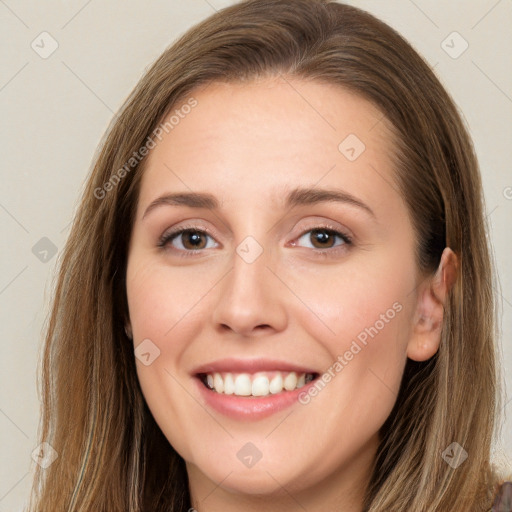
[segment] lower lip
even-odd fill
[[[300,388],[290,391],[285,391],[274,395],[270,395],[262,397],[243,397],[218,393],[207,388],[199,378],[195,377],[194,379],[199,387],[199,391],[206,402],[207,405],[226,416],[239,420],[245,420],[252,421],[262,419],[268,417],[297,403],[300,394],[308,391],[309,387],[313,386],[316,380],[312,381]]]

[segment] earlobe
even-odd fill
[[[131,340],[133,339],[133,335],[131,325],[128,321],[126,324],[125,322],[125,332],[127,337]]]
[[[457,278],[458,268],[457,255],[449,248],[445,248],[443,252],[439,266],[434,276],[426,280],[420,288],[416,310],[413,320],[413,324],[407,350],[407,356],[411,359],[417,361],[424,361],[429,359],[438,351],[440,343],[444,317],[444,309],[447,297]]]

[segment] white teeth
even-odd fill
[[[264,376],[258,376],[253,379],[252,384],[252,396],[265,396],[269,394],[269,381],[268,377]]]
[[[279,373],[270,381],[269,388],[270,393],[275,394],[280,393],[283,389],[283,379],[281,374]]]
[[[224,382],[220,374],[216,372],[213,376],[213,386],[217,392],[221,393],[224,392]]]
[[[232,374],[226,374],[225,378],[224,379],[224,393],[229,395],[235,393],[235,385],[234,380]]]
[[[238,374],[235,380],[235,390],[234,394],[240,396],[250,396],[252,392],[252,386],[251,379],[249,374]]]
[[[284,382],[284,388],[289,391],[291,391],[295,389],[297,385],[297,376],[295,372],[291,372],[285,377]]]
[[[239,396],[267,396],[271,394],[276,394],[285,391],[292,391],[302,387],[314,378],[313,374],[290,372],[259,372],[253,375],[246,373],[234,374],[229,372],[223,373],[206,374],[206,385],[217,393],[232,394]]]

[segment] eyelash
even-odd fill
[[[310,232],[323,230],[330,234],[342,239],[344,243],[340,246],[339,245],[332,248],[322,249],[311,249],[320,257],[324,257],[330,255],[327,253],[335,251],[341,247],[353,245],[352,237],[343,232],[328,225],[318,225],[301,233],[297,239],[301,238],[306,234]],[[157,245],[161,249],[166,249],[166,247],[169,243],[182,234],[190,231],[208,235],[213,239],[213,236],[209,229],[203,228],[200,229],[196,226],[183,226],[177,230],[162,234]],[[180,253],[178,257],[193,257],[205,249],[191,250],[187,250],[177,249],[173,248]]]

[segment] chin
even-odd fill
[[[242,494],[254,496],[268,496],[281,497],[288,496],[289,489],[296,486],[290,485],[294,475],[290,474],[289,468],[281,467],[271,467],[257,465],[251,468],[222,468],[217,466],[213,467],[196,467],[195,470],[201,473],[218,486],[218,482],[224,491],[235,494]],[[191,468],[187,462],[187,469]]]

